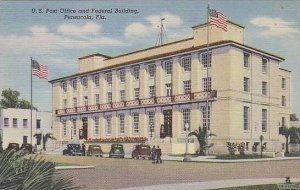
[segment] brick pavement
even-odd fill
[[[85,185],[87,189],[91,190],[96,189],[112,189],[143,186],[164,184],[187,183],[215,180],[236,179],[259,178],[283,178],[286,176],[295,177],[299,177],[300,171],[300,160],[283,160],[259,162],[231,163],[205,163],[166,161],[161,164],[153,164],[148,160],[117,159],[86,157],[56,156],[52,155],[45,155],[45,158],[52,161],[63,163],[87,165],[91,165],[95,166],[95,169],[71,170],[60,171],[60,174],[69,176],[73,178],[75,183],[79,185]]]

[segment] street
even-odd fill
[[[212,163],[165,161],[161,164],[154,164],[149,160],[116,159],[88,157],[62,156],[47,155],[43,156],[48,160],[60,163],[83,165],[91,165],[96,167],[93,169],[62,170],[58,172],[64,176],[72,177],[74,181],[77,185],[84,186],[88,189],[112,189],[145,186],[164,184],[184,183],[216,180],[233,179],[260,178],[283,178],[287,176],[294,177],[299,177],[300,171],[300,164],[299,160],[291,160],[269,161],[257,162],[235,163]]]

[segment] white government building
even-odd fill
[[[9,143],[17,143],[21,146],[23,143],[27,143],[31,144],[31,109],[26,109],[8,108],[6,109],[0,109],[0,134],[2,137],[3,144],[3,148],[6,149]],[[52,112],[47,112],[37,111],[33,110],[32,134],[32,143],[33,147],[36,143],[38,149],[42,149],[42,142],[40,138],[33,137],[36,134],[44,134],[52,132]]]
[[[165,153],[185,153],[185,133],[184,126],[188,123],[191,131],[203,127],[208,127],[209,132],[217,135],[208,140],[214,144],[209,153],[227,153],[226,142],[245,142],[248,151],[257,151],[260,146],[259,136],[264,135],[264,144],[267,151],[281,151],[285,140],[279,133],[279,126],[289,126],[289,116],[291,111],[290,96],[291,72],[280,67],[284,59],[278,56],[244,44],[244,26],[228,21],[228,28],[227,32],[215,26],[209,26],[209,51],[207,55],[207,24],[201,24],[193,27],[193,37],[113,57],[101,54],[93,54],[79,58],[79,73],[51,80],[53,91],[53,128],[55,136],[61,141],[68,141],[72,139],[99,139],[121,137],[146,137],[150,144],[160,145]],[[193,139],[189,144],[189,152],[194,152],[198,149],[197,140]],[[161,138],[161,129],[163,129],[165,138]],[[206,100],[209,105],[206,112]]]

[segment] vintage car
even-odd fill
[[[146,158],[151,159],[151,147],[148,145],[142,144],[138,144],[140,145],[136,145],[135,148],[132,153],[132,158],[135,159],[135,158],[137,159],[141,158],[145,159]]]
[[[17,143],[9,143],[7,148],[5,149],[9,151],[10,150],[18,151],[19,149],[19,144]]]
[[[112,144],[111,147],[111,149],[109,153],[109,158],[114,157],[124,158],[125,156],[125,154],[124,149],[122,144]]]
[[[19,150],[20,151],[23,153],[29,153],[29,154],[33,153],[33,146],[30,144],[22,144],[22,145]]]
[[[88,156],[96,156],[103,157],[103,152],[100,145],[89,145],[87,153]]]
[[[63,155],[73,155],[71,156],[79,155],[79,156],[83,155],[82,149],[80,145],[81,144],[67,144],[67,148],[63,150]]]

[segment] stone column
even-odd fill
[[[83,106],[84,102],[83,104],[83,87],[81,79],[81,77],[78,77],[77,80],[77,91],[78,89],[77,104],[79,106]]]
[[[164,96],[165,96],[165,87],[164,72],[162,66],[162,60],[161,62],[160,60],[155,62],[156,66],[156,74],[155,81],[156,91],[156,95],[157,97]]]
[[[90,114],[86,117],[88,117],[88,125],[87,134],[87,138],[94,138],[94,130],[93,132],[94,126],[94,117],[93,119],[92,114]]]
[[[182,72],[182,68],[180,63],[180,59],[177,55],[176,57],[173,57],[173,64],[172,81],[172,94],[174,95],[183,94],[183,89]]]
[[[160,137],[160,133],[161,125],[164,124],[163,112],[162,111],[161,107],[156,107],[155,114],[155,135],[153,135],[157,138],[155,139],[159,139]]]
[[[125,100],[127,101],[132,100],[134,99],[133,94],[133,77],[131,73],[131,69],[130,67],[126,67],[125,74],[126,72],[125,76],[126,74],[125,79],[126,77],[125,90]]]
[[[117,137],[117,127],[118,119],[116,113],[116,111],[113,111],[112,114],[112,119],[111,124],[112,122],[111,133],[111,137]]]
[[[65,81],[67,82],[67,108],[72,108],[73,106],[73,91],[72,84],[72,80]]]
[[[192,53],[191,62],[191,92],[200,92],[201,90],[201,82],[202,82],[200,74],[200,69],[202,69],[202,67],[199,60],[199,54],[197,53]]]
[[[145,64],[141,64],[140,67],[140,80],[139,78],[140,84],[140,99],[142,99],[149,98],[148,85],[147,86],[148,82],[148,74],[146,69],[146,65]]]
[[[106,89],[107,85],[105,77],[105,73],[100,73],[99,80],[99,97],[100,95],[99,99],[100,97],[99,101],[101,105],[102,104],[106,103],[106,96],[107,91]]]
[[[113,70],[112,73],[112,102],[119,102],[120,100],[119,93],[120,95],[119,84],[119,80],[117,72],[117,70]]]
[[[173,139],[176,139],[181,137],[182,127],[183,127],[182,124],[183,126],[182,119],[182,114],[180,109],[178,105],[174,105],[172,109],[172,127]]]
[[[148,129],[147,131],[148,126],[147,119],[147,115],[145,111],[145,108],[141,108],[139,114],[139,126],[140,124],[139,128],[140,126],[139,131],[139,136],[146,137],[147,137],[147,133]]]
[[[125,117],[125,136],[132,136],[132,121],[131,112],[128,110],[126,110]]]
[[[199,109],[198,110],[198,106],[197,103],[192,103],[190,123],[191,123],[190,127],[190,131],[193,131],[199,128],[201,119],[200,116],[201,118],[201,113]]]
[[[88,78],[88,105],[94,105],[95,103],[95,95],[94,90],[95,86],[93,78],[93,75],[89,75]]]

